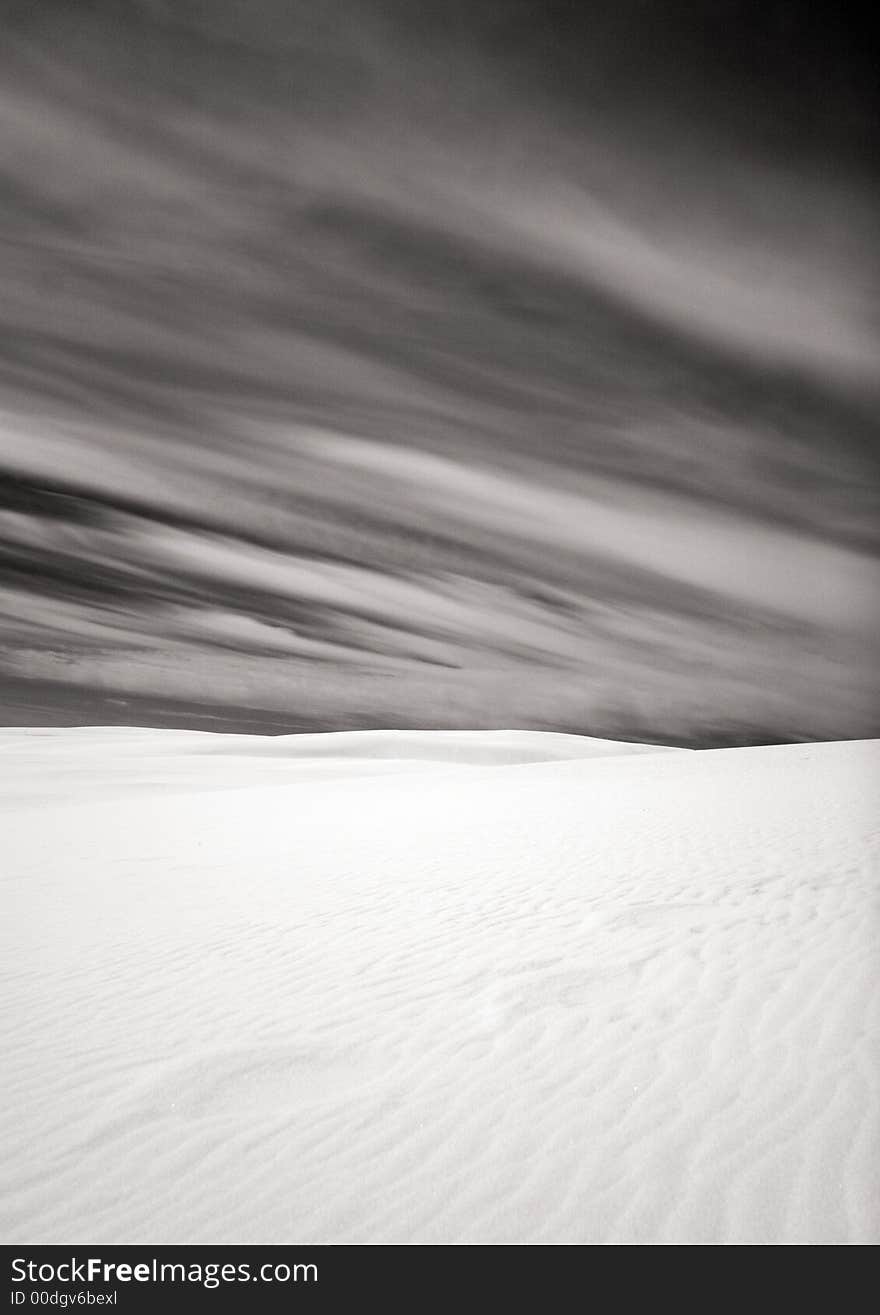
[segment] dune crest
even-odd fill
[[[90,795],[145,790],[253,788],[258,785],[341,779],[348,777],[432,771],[454,768],[511,767],[650,752],[682,752],[657,746],[557,733],[512,730],[484,731],[361,731],[267,736],[109,726],[103,727],[0,729],[0,751],[16,769],[0,781],[0,801],[5,793],[41,806],[49,796],[68,798],[72,792]]]

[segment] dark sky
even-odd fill
[[[878,735],[876,173],[871,49],[853,23],[806,4],[365,0],[99,0],[77,3],[2,4],[0,191],[0,724],[128,723],[285,731],[374,726],[531,726],[690,744]]]

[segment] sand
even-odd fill
[[[859,742],[688,752],[529,732],[386,732],[268,739],[187,732],[92,728],[0,731],[3,922],[3,1241],[29,1243],[417,1242],[438,1243],[864,1243],[880,1241],[880,929],[876,866],[880,742]]]

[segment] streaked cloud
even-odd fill
[[[317,6],[266,0],[132,4],[122,33],[99,0],[83,14],[38,2],[11,21],[3,54],[0,272],[4,334],[0,363],[0,610],[7,717],[19,706],[126,717],[285,718],[302,725],[529,725],[706,740],[866,733],[876,725],[878,507],[876,205],[867,156],[869,101],[845,51],[804,20],[802,55],[785,51],[759,17],[764,65],[743,46],[740,90],[713,45],[718,26],[672,4],[659,16],[624,2],[548,17],[547,6],[340,0]],[[827,101],[801,126],[805,68]]]

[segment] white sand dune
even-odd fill
[[[418,771],[456,767],[509,766],[655,751],[660,747],[563,734],[514,731],[379,731],[289,735],[275,737],[112,727],[61,729],[0,729],[0,755],[7,768],[2,787],[4,797],[44,805],[48,797],[140,790],[248,788],[263,784]]]
[[[664,751],[539,733],[380,733],[265,738],[111,729],[0,732],[4,929],[2,1240],[22,1243],[311,1242],[864,1243],[880,1240],[880,934],[876,862],[880,742],[861,742],[699,752]]]

